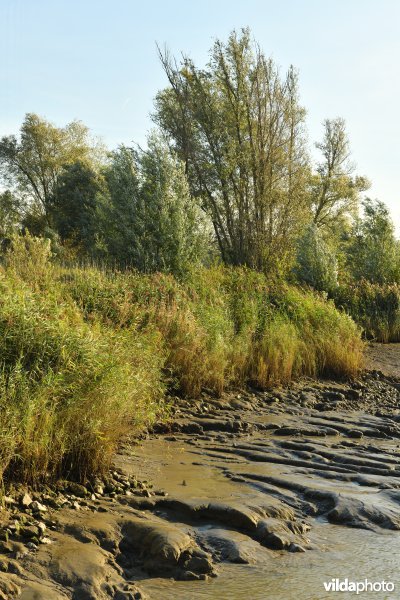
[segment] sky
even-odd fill
[[[383,201],[389,206],[398,231],[400,227],[400,0],[213,0],[193,1],[175,0],[0,0],[0,136],[17,132],[26,112],[36,112],[61,127],[74,119],[80,119],[112,149],[121,143],[145,145],[146,133],[152,128],[151,115],[155,94],[167,83],[157,56],[156,44],[165,45],[177,56],[182,52],[189,55],[198,65],[206,64],[208,51],[216,38],[226,39],[231,30],[248,26],[266,54],[272,57],[284,72],[292,63],[299,71],[301,103],[306,107],[310,147],[322,137],[322,120],[339,116],[345,119],[357,173],[368,177],[373,184],[367,195]]]

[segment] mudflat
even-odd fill
[[[57,487],[38,490],[10,489],[6,501],[1,546],[0,598],[32,600],[130,600],[144,598],[244,598],[329,598],[322,583],[341,576],[392,578],[395,583],[400,524],[400,346],[371,345],[367,354],[367,370],[353,381],[305,380],[266,392],[250,388],[227,393],[220,399],[205,393],[198,401],[175,399],[170,420],[153,428],[140,442],[122,447],[110,474],[82,486],[71,482],[60,482]]]

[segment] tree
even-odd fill
[[[353,176],[354,166],[350,161],[350,154],[349,143],[343,119],[338,118],[324,121],[324,137],[322,142],[315,145],[321,151],[323,160],[317,166],[316,173],[312,176],[310,189],[314,223],[319,227],[323,227],[334,230],[344,219],[350,215],[354,217],[358,209],[361,192],[367,190],[370,185],[366,177]]]
[[[102,229],[105,243],[110,257],[122,265],[132,265],[137,263],[137,239],[143,235],[143,225],[141,221],[143,210],[140,192],[140,168],[138,152],[122,145],[111,153],[109,165],[104,169],[104,176],[107,186],[107,192],[103,197]]]
[[[149,138],[147,151],[141,155],[140,160],[143,182],[141,192],[142,201],[141,206],[142,210],[140,222],[141,236],[138,240],[138,255],[141,268],[146,271],[168,271],[180,277],[191,265],[201,263],[210,252],[210,238],[205,217],[197,203],[191,196],[183,164],[160,138],[154,135]]]
[[[335,254],[324,239],[320,231],[315,224],[310,224],[298,242],[297,259],[294,271],[296,277],[299,282],[310,286],[317,290],[321,291],[330,292],[337,286],[338,266]]]
[[[197,203],[190,195],[188,184],[182,163],[159,136],[153,135],[149,137],[147,151],[136,151],[122,146],[112,154],[111,162],[105,172],[109,197],[105,204],[104,221],[105,237],[109,255],[122,265],[131,265],[144,272],[165,271],[180,276],[187,270],[190,264],[201,262],[210,251],[210,238],[204,216]]]
[[[355,280],[366,279],[373,283],[379,284],[400,282],[400,247],[395,235],[394,226],[389,211],[383,202],[367,198],[363,203],[364,215],[356,221],[347,246],[347,262],[349,271]]]
[[[262,270],[273,270],[279,262],[284,263],[294,247],[294,242],[301,225],[306,204],[305,184],[308,174],[308,159],[305,147],[304,130],[304,111],[298,101],[298,79],[292,67],[282,79],[276,65],[251,41],[249,30],[242,30],[240,35],[233,31],[226,44],[218,40],[210,53],[210,60],[205,70],[199,69],[185,56],[180,65],[166,52],[159,54],[170,85],[157,95],[155,119],[171,142],[180,159],[184,162],[192,196],[198,198],[211,218],[223,261],[233,264],[243,264]]]
[[[89,141],[89,129],[79,121],[74,121],[62,128],[57,127],[33,113],[27,113],[21,127],[19,139],[14,135],[3,137],[0,141],[0,171],[5,181],[11,185],[24,203],[27,211],[31,212],[36,219],[41,218],[50,226],[51,204],[58,179],[64,167],[78,161],[90,163],[96,155],[98,149]]]
[[[96,236],[98,229],[98,216],[97,212],[98,204],[97,198],[103,188],[101,180],[93,169],[85,163],[77,162],[64,167],[62,174],[58,178],[50,204],[52,220],[62,242],[69,242],[70,246],[77,248],[86,254],[93,253],[96,243]]]
[[[21,219],[21,212],[19,203],[17,198],[9,190],[0,193],[0,238],[7,238],[14,232]]]

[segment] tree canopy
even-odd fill
[[[13,135],[3,137],[0,141],[0,165],[1,173],[6,183],[19,194],[25,205],[26,209],[38,216],[43,216],[50,226],[50,218],[51,204],[58,179],[64,167],[72,164],[77,161],[89,163],[94,160],[97,150],[90,140],[89,135],[89,129],[79,121],[73,121],[64,127],[57,127],[34,113],[27,113],[21,127],[19,136]]]
[[[360,193],[367,190],[370,185],[369,181],[364,177],[353,175],[355,168],[350,159],[350,148],[344,120],[340,118],[324,120],[324,136],[322,142],[316,144],[322,155],[322,160],[317,164],[317,168],[310,181],[313,221],[319,227],[323,227],[333,230],[347,218],[357,216],[360,200]]]
[[[305,191],[305,182],[309,169],[304,132],[304,110],[298,100],[298,76],[292,67],[283,77],[272,60],[266,57],[258,45],[252,42],[249,30],[244,30],[239,34],[233,32],[226,43],[216,41],[205,69],[200,69],[186,56],[179,65],[167,52],[159,54],[170,85],[157,95],[155,119],[170,140],[179,157],[184,161],[192,195],[200,199],[203,207],[211,218],[223,260],[232,264],[243,264],[262,270],[269,270],[284,258],[299,230],[307,202]]]
[[[82,122],[76,120],[60,127],[33,113],[27,113],[18,134],[0,138],[0,238],[7,240],[15,229],[50,238],[57,251],[95,258],[122,267],[133,267],[145,272],[166,271],[181,276],[194,265],[216,259],[231,265],[243,265],[265,272],[273,278],[295,278],[301,283],[329,292],[343,282],[364,278],[373,283],[400,282],[399,242],[385,205],[362,197],[370,182],[356,173],[344,120],[339,118],[324,120],[322,141],[315,144],[320,153],[320,161],[312,159],[305,124],[305,110],[300,100],[298,74],[292,66],[284,73],[253,39],[248,29],[232,32],[226,41],[216,40],[203,68],[185,54],[179,62],[166,50],[158,52],[168,83],[156,96],[153,118],[157,126],[144,149],[122,145],[107,153]]]

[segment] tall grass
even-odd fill
[[[89,474],[107,466],[118,441],[122,435],[151,421],[158,411],[164,390],[161,374],[164,360],[157,332],[149,330],[137,331],[134,327],[120,331],[96,320],[89,323],[78,306],[64,290],[58,269],[46,260],[42,270],[38,267],[35,251],[21,239],[14,242],[14,253],[8,256],[5,268],[0,269],[0,400],[1,410],[0,433],[0,474],[28,481],[63,475],[84,479]]]
[[[193,270],[183,282],[164,274],[146,275],[133,272],[120,273],[94,268],[66,268],[52,262],[46,243],[29,237],[14,239],[13,247],[0,271],[0,475],[31,481],[64,475],[85,479],[88,474],[106,468],[121,437],[150,423],[164,410],[162,400],[166,387],[193,398],[203,389],[220,395],[227,386],[249,383],[264,388],[303,375],[331,374],[348,376],[356,373],[362,361],[362,345],[359,329],[350,318],[318,295],[285,286],[270,286],[264,276],[249,270],[218,267]]]
[[[367,281],[362,281],[354,285],[340,286],[335,290],[334,299],[336,305],[350,314],[353,319],[362,327],[365,337],[376,341],[385,343],[392,342],[400,342],[400,286],[396,284],[388,284],[384,285],[374,284]]]

